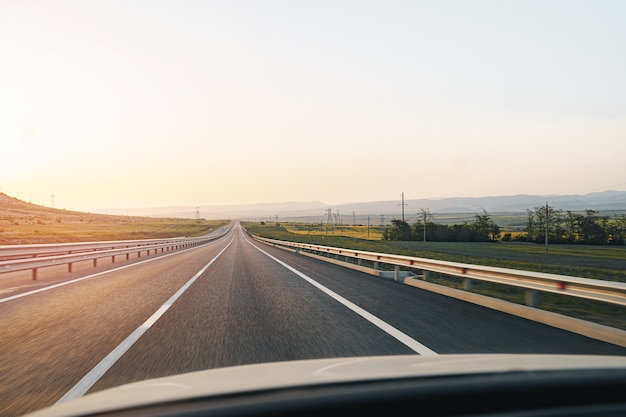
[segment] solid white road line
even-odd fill
[[[209,262],[201,269],[189,280],[173,295],[150,317],[102,360],[55,404],[58,404],[78,398],[82,396],[99,380],[146,331],[154,325],[171,306],[222,254],[230,245],[234,241],[234,236],[229,243]]]
[[[399,330],[336,293],[306,275],[266,252],[246,239],[247,242],[261,252],[314,286],[331,297],[384,331],[419,354],[425,356],[435,356],[439,354],[425,346]]]

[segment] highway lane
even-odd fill
[[[411,348],[349,309],[277,261],[284,262],[298,272],[360,307],[411,338],[438,353],[519,353],[626,354],[626,349],[520,318],[316,260],[257,242],[241,235],[190,290],[131,348],[109,372],[94,385],[92,391],[122,384],[130,378],[135,381],[202,369],[261,362],[328,357],[416,353]]]
[[[322,262],[253,241],[237,228],[229,236],[217,242],[159,260],[0,305],[0,326],[3,330],[0,342],[0,415],[16,415],[54,403],[87,377],[100,361],[122,344],[157,311],[163,312],[102,374],[90,379],[88,389],[93,391],[137,380],[203,369],[258,362],[326,357],[414,353],[415,349],[398,339],[398,332],[435,353],[490,353],[494,352],[626,354],[626,349],[593,340],[536,323],[390,281]],[[195,275],[195,279],[165,312],[160,308]],[[347,305],[328,295],[330,291],[346,301]],[[309,282],[309,278],[325,288],[327,293]],[[350,306],[362,308],[366,313],[353,310]]]
[[[0,304],[0,407],[0,416],[19,415],[54,403],[92,368],[156,310],[193,275],[226,246],[228,240],[222,239],[207,245],[180,252],[165,255],[96,277]]]
[[[193,286],[166,313],[120,360],[92,389],[96,390],[117,385],[131,377],[133,381],[202,369],[261,362],[331,357],[388,354],[409,354],[414,352],[289,271],[257,250],[239,234],[232,245]]]
[[[321,263],[317,260],[278,248],[254,242],[254,244],[269,254],[293,266],[326,287],[349,298],[352,302],[365,308],[370,312],[440,354],[459,353],[515,353],[562,354],[593,354],[626,355],[626,348],[603,342],[522,318],[399,283],[394,281],[373,276],[328,263]]]

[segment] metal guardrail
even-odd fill
[[[359,267],[364,260],[374,262],[373,269],[379,270],[380,264],[394,265],[395,280],[400,280],[400,267],[423,271],[423,279],[428,280],[428,272],[435,272],[451,276],[463,278],[463,285],[466,290],[470,290],[472,280],[479,280],[523,288],[527,290],[526,297],[526,304],[533,306],[537,306],[537,291],[556,293],[574,297],[590,299],[623,306],[626,306],[626,283],[554,274],[452,262],[399,255],[369,252],[349,249],[269,239],[253,236],[256,239],[273,245],[308,251],[328,256],[342,257],[354,259]]]
[[[181,249],[199,245],[219,238],[229,231],[230,227],[222,228],[221,233],[194,238],[184,238],[156,239],[88,242],[51,244],[7,245],[0,245],[0,274],[4,273],[27,270],[32,270],[32,279],[36,281],[39,268],[63,265],[68,265],[68,272],[72,272],[73,263],[91,260],[95,268],[98,259],[109,257],[115,262],[115,257],[124,255],[128,260],[131,254],[136,253],[139,258],[143,252],[148,254]]]
[[[166,244],[180,241],[185,239],[183,236],[178,238],[160,239],[127,240],[115,241],[77,242],[53,244],[34,244],[12,245],[0,245],[0,262],[9,260],[25,258],[39,257],[48,255],[77,253],[84,252],[90,252],[96,250],[104,250]]]

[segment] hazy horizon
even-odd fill
[[[0,134],[1,143],[0,192],[42,205],[85,211],[109,207],[128,208],[321,201],[328,204],[405,199],[433,199],[527,194],[540,195],[584,194],[608,190],[626,190],[623,167],[626,154],[626,25],[626,2],[618,1],[366,1],[152,1],[142,0],[91,2],[72,0],[54,2],[6,0],[0,3]]]

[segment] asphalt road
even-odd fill
[[[98,267],[102,274],[93,276],[96,271],[85,268],[72,274],[60,272],[42,285],[76,279],[79,275],[92,277],[49,290],[6,301],[7,294],[26,293],[30,283],[0,289],[0,416],[17,416],[82,394],[134,381],[205,369],[252,363],[330,357],[398,354],[499,353],[553,353],[626,355],[626,349],[482,307],[323,262],[253,241],[237,225],[226,237],[201,247]]]

